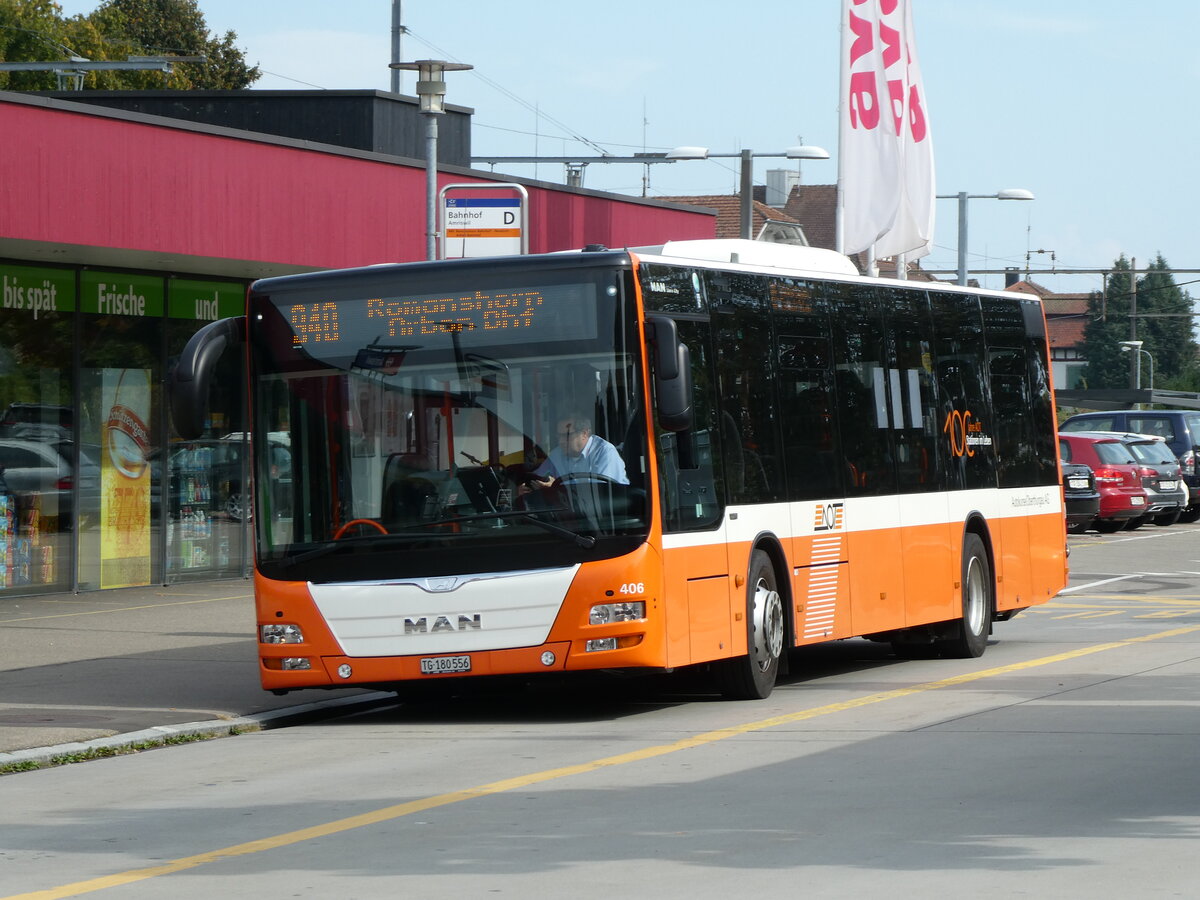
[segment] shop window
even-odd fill
[[[73,524],[76,487],[84,498],[97,487],[97,472],[93,459],[79,452],[73,440],[72,379],[75,273],[71,270],[0,264],[4,303],[0,308],[0,596],[69,590],[72,586]]]

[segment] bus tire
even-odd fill
[[[943,656],[958,658],[975,658],[981,656],[986,648],[994,607],[992,578],[987,555],[983,542],[977,534],[967,533],[963,544],[961,585],[962,605],[962,618],[955,623],[953,636],[938,643]]]
[[[751,555],[746,586],[746,624],[748,654],[722,661],[716,665],[717,684],[723,696],[729,699],[766,699],[771,694],[778,675],[785,642],[786,620],[782,598],[779,593],[775,569],[768,554],[761,550],[755,550]]]

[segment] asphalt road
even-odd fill
[[[13,896],[210,897],[215,895],[387,897],[724,897],[771,892],[804,896],[1143,897],[1195,896],[1194,845],[1200,823],[1200,791],[1193,773],[1200,730],[1200,528],[1177,526],[1116,535],[1071,537],[1072,585],[1054,601],[998,626],[982,660],[896,660],[885,646],[854,640],[805,651],[769,701],[725,703],[684,680],[611,680],[383,706],[337,719],[0,778],[0,892]]]

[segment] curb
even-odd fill
[[[84,741],[5,752],[0,752],[0,768],[13,765],[50,763],[56,758],[112,750],[117,751],[145,744],[164,745],[170,738],[197,736],[222,736],[286,726],[296,720],[327,713],[342,712],[355,707],[366,708],[397,700],[393,692],[373,692],[365,694],[275,709],[251,715],[160,726]]]

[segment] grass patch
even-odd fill
[[[32,760],[0,765],[0,776],[119,756],[130,755],[169,746],[187,744],[210,740],[218,737],[239,735],[249,730],[243,727],[232,727],[224,732],[210,732],[167,736],[160,740],[145,741],[114,746],[92,748],[78,753],[67,753],[53,756],[45,760]]]

